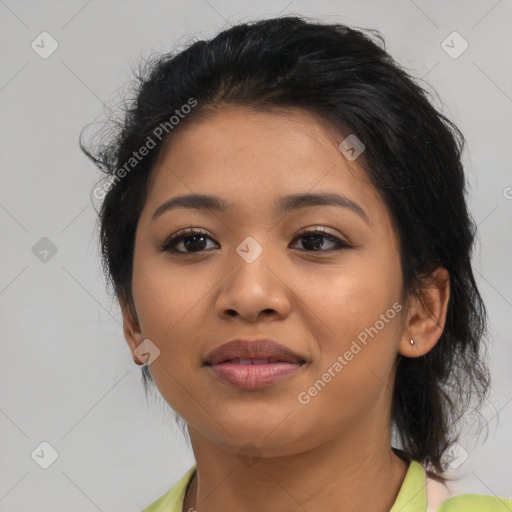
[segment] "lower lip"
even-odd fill
[[[265,387],[291,376],[299,370],[303,365],[299,363],[289,363],[283,362],[279,363],[257,364],[237,364],[228,362],[208,366],[216,376],[229,383],[237,387],[245,389],[257,389]]]

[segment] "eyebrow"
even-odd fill
[[[358,215],[368,223],[370,223],[368,215],[358,203],[344,196],[334,193],[305,193],[301,194],[294,194],[285,196],[279,199],[276,206],[276,213],[283,214],[306,207],[319,206],[335,206],[349,209]],[[233,205],[222,198],[213,195],[203,194],[189,194],[175,197],[166,201],[157,208],[152,217],[152,221],[159,217],[165,212],[177,209],[193,209],[203,211],[212,211],[225,212]]]

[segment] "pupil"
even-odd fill
[[[322,236],[314,235],[310,235],[305,239],[308,240],[313,240],[313,244],[309,244],[309,245],[314,245],[315,247],[315,249],[321,248],[323,244],[322,243],[321,241],[323,237]],[[308,244],[307,242],[306,245],[308,245]]]
[[[202,235],[193,235],[195,236],[186,237],[188,238],[184,240],[184,245],[187,250],[194,249],[203,249],[204,247],[205,241],[205,237]],[[196,243],[199,238],[201,241],[199,245],[195,244],[195,242],[194,241],[190,242],[190,241],[195,239]]]

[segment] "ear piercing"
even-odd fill
[[[410,341],[411,346],[412,345],[414,344],[414,340],[412,338]]]

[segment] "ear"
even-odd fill
[[[412,299],[404,326],[402,337],[399,347],[399,353],[406,357],[421,357],[430,351],[438,341],[444,329],[450,295],[450,277],[448,271],[442,267],[438,267],[428,277],[424,278],[422,285],[416,297]],[[414,345],[409,342],[414,339]]]
[[[142,342],[144,338],[143,337],[133,302],[129,302],[119,295],[118,300],[121,308],[123,320],[123,330],[125,339],[131,351],[133,360],[137,365],[141,366],[144,362],[140,361],[134,353],[134,351]]]

